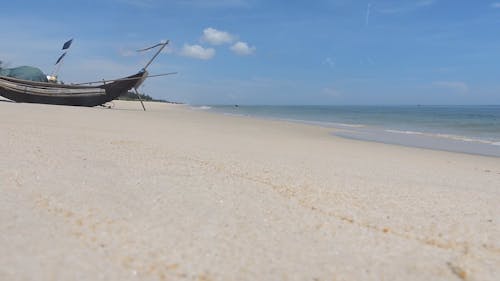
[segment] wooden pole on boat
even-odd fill
[[[100,83],[104,84],[108,82],[121,81],[134,80],[138,80],[138,78],[120,78],[116,79],[113,79],[96,81],[79,83],[71,84],[72,85],[87,85]],[[172,72],[168,73],[152,75],[148,75],[143,78],[157,77],[169,75],[177,74],[177,72]]]
[[[160,43],[148,48],[142,49],[137,51],[140,52],[149,50],[158,46],[162,46],[160,48],[155,54],[148,62],[144,67],[143,70],[146,70],[149,66],[156,58],[167,45],[168,45],[169,41],[170,40],[165,40],[167,41],[160,42]]]
[[[137,88],[134,87],[134,90],[141,104],[144,111],[146,111],[146,109],[143,102],[142,98],[141,98],[139,93],[137,89]]]
[[[144,80],[147,76],[147,69],[149,66],[156,58],[166,46],[169,42],[169,40],[167,40],[159,43],[153,46],[143,49],[137,51],[139,52],[146,51],[155,48],[159,46],[161,46],[151,59],[149,60],[142,70],[144,71],[146,76],[142,76],[145,78],[142,78],[134,88],[134,90],[139,100],[140,101],[144,111],[146,111],[144,104],[137,89],[137,88]]]

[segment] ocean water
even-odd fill
[[[313,124],[332,128],[332,134],[347,138],[442,150],[500,157],[500,104],[491,106],[237,106],[204,106],[198,108],[226,114],[274,119]]]

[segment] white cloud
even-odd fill
[[[180,53],[180,55],[193,58],[205,60],[208,60],[214,57],[216,52],[213,48],[203,48],[202,46],[198,45],[191,45],[185,44],[182,49]]]
[[[254,53],[256,49],[257,48],[253,46],[249,46],[246,42],[239,41],[229,48],[233,51],[233,52],[239,55],[250,55]]]
[[[324,65],[328,65],[330,68],[334,68],[336,64],[336,63],[335,59],[333,59],[329,57],[327,57],[323,62]]]
[[[491,4],[491,7],[496,9],[499,8],[500,8],[500,2],[495,2]]]
[[[369,3],[368,3],[366,12],[365,21],[365,25],[367,26],[369,22],[369,20],[371,9],[371,5],[373,4]]]
[[[219,45],[228,43],[232,43],[234,41],[235,37],[229,33],[224,31],[220,31],[216,29],[210,27],[205,29],[204,28],[202,39],[203,42],[207,42],[213,45]]]
[[[463,82],[459,81],[437,81],[433,83],[434,87],[438,88],[452,91],[456,93],[464,94],[468,92],[469,88],[467,84]]]

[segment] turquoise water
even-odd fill
[[[201,108],[225,114],[258,117],[309,123],[335,128],[332,132],[336,135],[349,138],[420,147],[494,156],[500,156],[500,105],[492,106],[237,106],[213,106]]]

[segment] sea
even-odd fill
[[[500,157],[500,105],[468,106],[337,106],[226,106],[200,106],[195,108],[228,115],[245,116],[303,123],[332,128],[332,134],[341,137],[353,139],[440,150]]]

